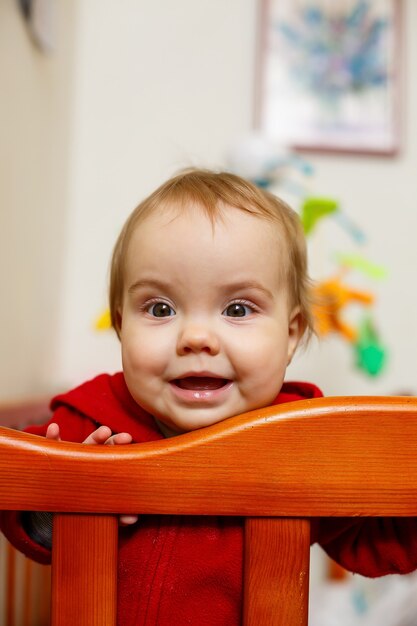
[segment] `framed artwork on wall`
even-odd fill
[[[261,9],[256,110],[256,127],[267,136],[288,147],[301,150],[319,152],[335,152],[392,156],[399,152],[400,144],[400,128],[402,36],[401,30],[402,0],[259,0]]]

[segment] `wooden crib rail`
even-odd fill
[[[314,516],[417,516],[417,398],[344,397],[308,400],[263,409],[230,419],[208,428],[168,440],[128,446],[97,447],[55,442],[0,428],[0,509],[46,510],[72,514],[55,516],[53,558],[53,623],[62,626],[72,624],[106,626],[115,624],[115,577],[117,521],[111,513],[135,513],[237,515],[246,516],[245,625],[297,626],[307,623],[309,529],[308,518]],[[70,560],[66,556],[71,541]]]
[[[208,428],[167,440],[120,447],[90,447],[79,444],[47,441],[43,438],[0,428],[0,506],[4,509],[21,509],[105,513],[117,512],[170,513],[222,515],[339,516],[372,515],[417,515],[417,498],[410,498],[410,493],[417,495],[416,469],[417,399],[413,398],[323,398],[270,407],[239,416]],[[373,480],[365,480],[371,473]]]

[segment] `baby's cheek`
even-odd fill
[[[286,368],[286,359],[277,354],[273,351],[269,351],[254,353],[243,362],[242,362],[238,372],[238,378],[241,390],[243,395],[254,404],[253,408],[257,408],[262,405],[266,405],[272,402],[278,394],[281,388],[284,379]]]
[[[140,374],[147,375],[159,372],[163,365],[163,359],[161,359],[161,351],[155,341],[150,341],[146,334],[137,333],[134,338],[132,336],[128,342],[122,342],[122,356],[124,369],[129,368],[133,372]]]
[[[266,369],[277,367],[280,359],[278,346],[274,345],[273,338],[266,337],[257,338],[245,337],[235,349],[234,353],[236,366],[238,368],[247,375],[252,376],[262,375],[262,371]]]

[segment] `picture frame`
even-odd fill
[[[402,27],[402,0],[259,0],[260,9],[258,59],[255,112],[255,126],[262,134],[286,148],[307,152],[358,154],[384,156],[396,156],[401,148],[401,116],[402,88],[401,79],[403,38]]]

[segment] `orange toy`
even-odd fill
[[[350,342],[355,342],[357,338],[357,331],[350,325],[341,319],[341,312],[350,302],[357,302],[364,305],[369,305],[373,303],[374,299],[373,295],[367,292],[355,289],[343,284],[338,277],[318,283],[313,290],[314,301],[313,308],[313,312],[316,322],[316,328],[319,335],[324,336],[332,332],[340,333],[344,338]]]

